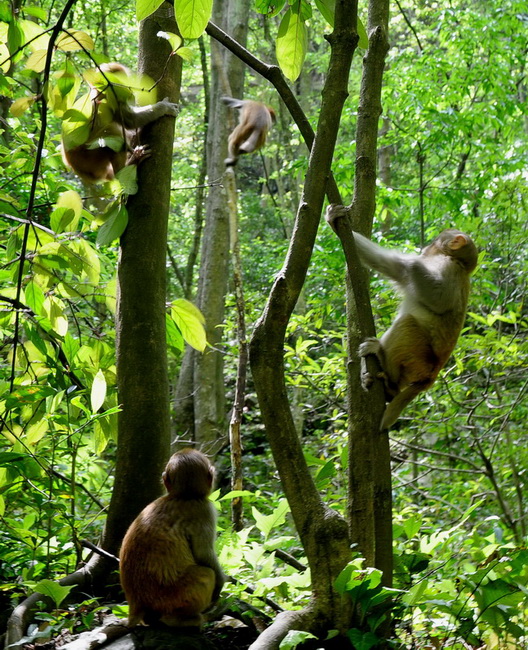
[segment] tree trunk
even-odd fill
[[[189,356],[193,361],[192,389],[187,381],[187,395],[193,395],[194,439],[213,454],[227,438],[223,356],[219,349],[222,342],[222,325],[224,318],[225,297],[228,286],[230,253],[229,228],[229,215],[225,190],[222,185],[211,186],[207,199],[206,214],[203,236],[197,303],[205,318],[207,338],[212,347],[202,354],[188,350],[183,368],[189,363]],[[222,95],[231,94],[241,97],[244,83],[243,64],[229,53],[224,51],[216,41],[212,40],[211,45],[212,68],[210,97],[211,107],[208,131],[207,165],[209,181],[222,178],[225,168],[224,160],[227,156],[227,141],[230,129],[226,106],[221,99]],[[232,0],[214,4],[213,21],[234,36],[243,46],[246,42],[248,22],[249,0]],[[178,388],[185,389],[186,380],[183,376]],[[185,395],[178,389],[177,399],[182,399]]]
[[[144,506],[159,496],[161,489],[160,477],[170,451],[169,399],[165,328],[166,308],[166,254],[174,119],[164,117],[142,130],[142,141],[149,146],[154,154],[138,167],[139,192],[128,201],[129,224],[122,238],[118,270],[118,307],[116,321],[116,346],[119,413],[117,459],[115,480],[105,532],[104,548],[116,554],[128,525]],[[177,32],[172,6],[166,2],[140,25],[139,72],[148,74],[155,82],[163,76],[158,86],[158,97],[178,102],[181,76],[181,59],[176,56],[170,58],[165,74],[163,74],[170,50],[166,41],[155,36],[160,29],[171,32]]]
[[[286,261],[273,286],[263,314],[256,325],[250,347],[251,366],[262,413],[273,454],[290,507],[310,565],[314,598],[305,618],[284,616],[267,631],[264,638],[257,641],[252,648],[275,648],[288,630],[290,621],[312,631],[322,631],[330,626],[346,631],[350,618],[349,602],[338,595],[333,588],[333,581],[350,559],[350,543],[347,522],[323,503],[309,472],[295,428],[286,390],[283,354],[285,331],[305,280],[319,222],[343,105],[347,95],[348,78],[352,56],[357,43],[356,25],[357,5],[353,0],[337,0],[334,31],[329,38],[332,50],[328,74],[322,94],[322,102],[317,131],[313,145],[306,180]]]

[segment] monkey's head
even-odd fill
[[[186,448],[172,455],[162,475],[164,484],[171,497],[182,499],[202,499],[207,497],[212,489],[214,473],[214,468],[207,457],[201,452],[190,448]]]
[[[456,229],[446,229],[440,233],[434,241],[422,251],[422,255],[429,256],[441,254],[452,258],[458,262],[469,274],[476,268],[478,257],[478,251],[472,239],[466,234]]]

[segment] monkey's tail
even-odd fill
[[[387,406],[384,412],[380,427],[382,431],[389,428],[398,418],[403,409],[420,393],[430,387],[434,380],[432,382],[430,379],[416,382],[408,386],[395,397]]]
[[[232,167],[236,166],[237,162],[237,158],[226,158],[224,161],[226,167]]]

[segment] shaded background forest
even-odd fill
[[[453,225],[472,235],[482,254],[473,282],[465,329],[454,354],[434,387],[408,407],[391,436],[394,490],[395,587],[401,589],[400,638],[438,638],[491,647],[524,647],[528,633],[526,538],[527,455],[525,433],[528,346],[526,334],[527,221],[526,10],[522,2],[402,2],[392,7],[379,142],[377,202],[373,239],[387,246],[416,252],[440,230]],[[80,540],[99,538],[112,487],[117,411],[114,346],[116,244],[96,247],[97,201],[60,232],[60,216],[49,218],[60,194],[70,190],[86,193],[63,165],[58,147],[61,121],[50,115],[34,216],[39,224],[63,235],[58,239],[43,230],[28,240],[33,276],[26,276],[22,304],[15,300],[23,214],[30,187],[39,117],[36,109],[14,117],[8,111],[11,101],[38,90],[38,76],[17,63],[3,83],[0,207],[0,255],[2,358],[0,408],[3,435],[0,454],[0,571],[4,612],[41,580],[69,573],[86,554]],[[188,403],[190,393],[182,383],[183,341],[177,329],[169,327],[172,434],[179,442],[196,441],[217,458],[221,534],[218,553],[226,571],[242,578],[227,591],[263,606],[260,597],[269,596],[286,608],[304,604],[310,595],[308,573],[279,560],[274,551],[279,548],[304,561],[269,450],[250,376],[243,408],[244,529],[231,531],[227,426],[233,402],[238,348],[233,280],[227,282],[225,317],[214,335],[223,366],[214,421]],[[307,282],[289,325],[286,351],[287,379],[297,429],[317,486],[334,509],[346,509],[346,416],[344,260],[338,238],[321,223]],[[307,149],[271,86],[248,69],[243,93],[272,105],[279,116],[263,153],[242,159],[237,167],[238,201],[246,319],[250,333],[287,250],[308,161]],[[221,180],[206,177],[204,165],[214,153],[206,145],[206,129],[217,117],[207,111],[211,64],[209,40],[189,44],[195,57],[184,63],[180,115],[176,121],[167,266],[169,301],[184,298],[196,302],[198,277],[207,262],[200,254],[208,186]],[[137,32],[131,8],[106,1],[79,5],[68,19],[93,37],[98,51],[135,69]],[[308,51],[302,74],[291,86],[308,117],[315,121],[328,58],[324,20],[314,12],[310,25]],[[357,98],[363,50],[355,55],[332,171],[346,203],[352,199]],[[247,48],[264,61],[273,61],[277,23],[251,12]],[[393,289],[384,279],[372,277],[371,294],[378,332],[387,329],[398,303]],[[53,621],[59,627],[88,625],[90,621],[66,610]],[[79,71],[91,66],[82,51],[65,54]],[[45,3],[26,14],[27,20],[44,20],[39,10],[55,11]],[[21,321],[20,342],[13,356],[15,325]],[[72,230],[81,230],[84,238],[69,237]],[[244,591],[244,583],[256,588],[251,595]]]

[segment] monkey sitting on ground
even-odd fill
[[[244,100],[228,97],[222,97],[222,100],[230,107],[240,110],[239,122],[229,137],[228,144],[228,150],[229,156],[225,161],[226,166],[232,166],[236,165],[239,155],[251,153],[259,149],[265,144],[268,131],[276,120],[276,115],[273,109],[260,102],[248,100]]]
[[[363,263],[394,280],[404,295],[397,317],[387,332],[379,339],[372,337],[365,340],[359,347],[358,353],[361,358],[374,353],[381,365],[388,404],[383,415],[380,430],[388,429],[398,418],[402,410],[421,392],[431,387],[440,371],[451,355],[463,325],[467,306],[470,286],[470,275],[477,265],[478,254],[476,246],[469,236],[455,229],[448,229],[441,232],[433,242],[418,255],[384,249],[355,231],[354,238],[358,253]],[[346,212],[344,206],[331,205],[327,208],[326,219],[331,224],[337,218],[344,216]]]
[[[171,457],[162,476],[168,494],[159,498],[145,508],[130,526],[124,538],[120,554],[120,568],[121,582],[129,607],[128,625],[163,623],[170,626],[200,626],[202,612],[217,599],[226,578],[215,554],[216,510],[208,498],[212,488],[214,468],[205,455],[197,450],[183,449]]]
[[[151,105],[140,107],[133,106],[133,96],[129,86],[131,73],[126,67],[116,63],[101,64],[99,71],[90,75],[93,80],[90,84],[90,100],[92,104],[92,111],[89,122],[76,122],[78,113],[73,110],[73,128],[68,128],[68,113],[66,111],[62,134],[62,154],[64,162],[86,183],[92,184],[113,179],[118,171],[127,165],[137,164],[150,155],[148,148],[139,144],[140,130],[146,125],[164,116],[178,116],[178,105],[170,102],[166,99]]]

